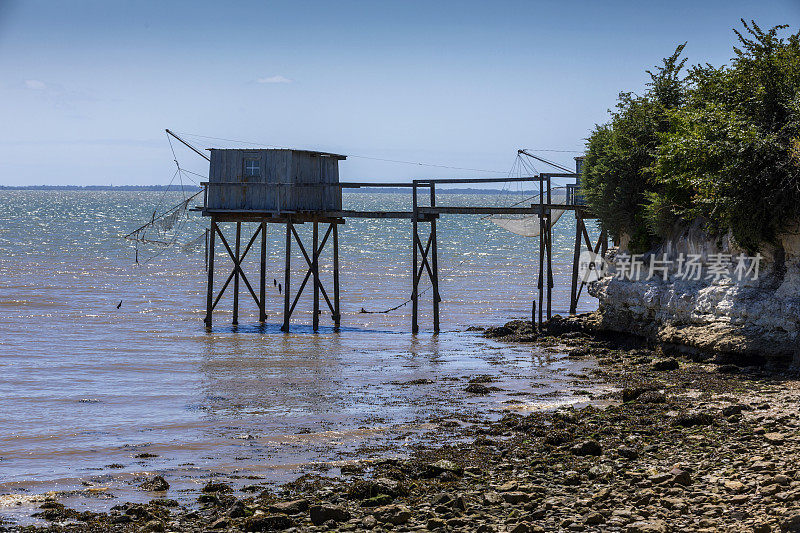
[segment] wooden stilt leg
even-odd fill
[[[211,230],[209,233],[208,258],[208,270],[207,293],[207,311],[205,319],[205,326],[210,329],[212,325],[213,297],[214,260],[216,224],[215,220],[212,217],[211,226]]]
[[[313,222],[313,243],[312,264],[313,286],[313,310],[312,327],[315,332],[319,330],[319,294],[320,290],[319,267],[319,249],[318,251],[319,241],[318,222]]]
[[[581,247],[582,231],[581,227],[583,223],[580,213],[576,210],[576,228],[574,252],[573,258],[572,273],[570,299],[570,314],[575,314],[577,309],[577,297],[579,270],[579,266]]]
[[[415,183],[412,188],[413,202],[412,225],[412,245],[413,253],[411,274],[412,282],[412,334],[418,333],[418,292],[417,269],[417,248],[418,236],[417,187]]]
[[[431,280],[433,288],[433,311],[434,333],[440,333],[440,312],[439,307],[441,299],[439,291],[438,266],[438,248],[436,228],[437,223],[436,218],[431,218],[431,266],[433,275]],[[430,197],[431,207],[435,207],[436,203],[435,190],[435,185],[431,183],[430,190]]]
[[[284,293],[284,313],[282,331],[287,332],[289,331],[290,319],[290,280],[291,258],[291,245],[292,225],[291,220],[288,220],[286,224],[285,262],[285,268],[284,285],[283,289]]]
[[[538,281],[538,321],[541,326],[543,321],[544,281],[544,250],[545,244],[544,215],[543,210],[540,214],[540,224],[539,247]],[[540,202],[541,205],[544,202]]]
[[[266,222],[262,221],[261,224],[261,246],[260,269],[260,280],[259,303],[259,322],[263,323],[267,320],[266,309],[265,293],[266,291],[266,260],[267,238],[266,240],[267,227]]]
[[[552,264],[552,214],[549,210],[546,221],[547,249],[547,274],[548,278],[547,289],[547,319],[549,320],[552,316],[552,291],[554,284]],[[548,205],[552,205],[551,190],[551,181],[548,176],[547,183],[547,201]]]
[[[239,297],[239,283],[240,277],[238,268],[235,268],[233,294],[233,319],[232,321],[233,325],[238,325]],[[241,222],[236,222],[236,229],[235,258],[237,266],[240,259],[240,252]]]
[[[334,314],[333,319],[335,328],[338,329],[340,326],[340,297],[339,274],[339,255],[338,232],[338,224],[332,224],[333,244],[333,252],[334,262],[333,269],[334,297]]]
[[[204,237],[204,264],[207,272],[209,265],[209,229],[206,229]]]

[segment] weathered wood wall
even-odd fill
[[[341,210],[341,189],[333,184],[339,183],[338,161],[345,157],[333,154],[283,149],[263,149],[255,150],[233,149],[211,149],[208,198],[206,208],[210,210],[235,210],[269,212]],[[257,159],[260,167],[260,177],[246,177],[244,168],[245,160]]]

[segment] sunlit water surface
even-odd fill
[[[282,281],[283,226],[269,226],[268,255],[267,325],[259,326],[256,306],[242,284],[240,326],[232,328],[230,294],[220,300],[212,332],[204,331],[205,281],[203,249],[180,246],[202,233],[204,220],[192,214],[176,244],[155,256],[157,248],[141,248],[135,265],[133,246],[121,237],[151,217],[154,207],[179,202],[180,194],[152,192],[4,191],[0,200],[0,490],[0,515],[13,513],[14,504],[42,491],[105,486],[119,498],[134,499],[137,476],[157,471],[165,474],[178,492],[196,490],[198,480],[212,475],[257,476],[268,482],[283,482],[313,468],[327,468],[358,457],[399,455],[438,420],[489,413],[499,416],[508,409],[533,409],[586,400],[570,378],[584,366],[531,347],[509,346],[489,341],[465,329],[529,316],[535,293],[538,241],[509,234],[477,216],[444,216],[438,225],[443,334],[431,335],[431,290],[421,295],[421,335],[410,335],[410,305],[389,313],[363,314],[360,309],[381,310],[396,306],[410,296],[410,221],[349,219],[340,231],[343,330],[334,333],[329,313],[322,314],[320,334],[310,332],[310,292],[300,300],[290,335],[279,332],[283,300],[272,280]],[[575,225],[568,212],[555,227],[555,312],[566,312]],[[345,208],[407,210],[410,198],[404,194],[345,194]],[[440,205],[506,205],[520,199],[494,195],[441,195]],[[501,391],[483,397],[463,392],[469,378],[492,373]],[[225,250],[217,248],[217,288],[231,271]],[[305,262],[295,247],[293,287],[303,278]],[[254,260],[260,255],[257,244],[244,267],[253,283],[258,281]],[[332,292],[329,248],[322,259],[324,282]],[[596,302],[584,295],[579,309],[592,310]],[[406,382],[424,379],[431,382],[411,386]],[[255,228],[245,225],[247,238]]]

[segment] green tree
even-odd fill
[[[663,235],[671,225],[698,218],[706,220],[711,231],[721,234],[730,229],[737,243],[754,252],[766,242],[773,242],[778,233],[800,218],[800,39],[797,32],[785,39],[778,37],[778,32],[788,26],[778,26],[764,33],[754,22],[747,24],[743,19],[744,33],[734,30],[739,42],[730,65],[717,68],[707,65],[693,67],[688,75],[684,103],[669,112],[671,129],[659,135],[658,154],[649,172],[653,179],[652,188],[646,192],[648,203],[646,216],[655,232]]]
[[[609,123],[597,126],[588,138],[583,170],[583,189],[589,204],[613,237],[618,238],[624,233],[630,235],[632,250],[649,249],[654,237],[648,226],[647,195],[657,187],[652,178],[650,169],[658,152],[660,135],[670,130],[671,120],[670,111],[682,105],[685,93],[683,80],[680,75],[686,60],[681,58],[685,42],[654,71],[647,71],[650,77],[645,94],[621,93]]]

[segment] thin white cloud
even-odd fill
[[[268,77],[256,79],[257,83],[262,84],[288,83],[292,83],[292,80],[281,75],[276,75]]]
[[[39,80],[29,79],[30,80],[25,80],[24,84],[27,89],[36,90],[42,90],[47,88],[47,84]]]

